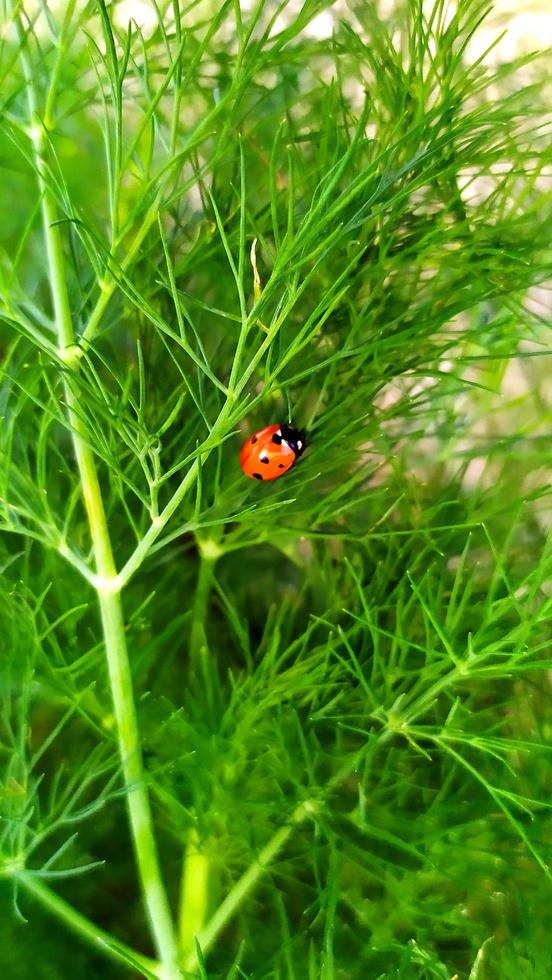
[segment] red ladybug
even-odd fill
[[[242,448],[240,455],[240,465],[245,475],[253,479],[262,480],[274,480],[290,469],[303,452],[305,447],[305,438],[302,432],[288,425],[274,424],[261,429],[250,436]]]

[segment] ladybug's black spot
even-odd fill
[[[282,441],[282,437],[281,433],[278,433],[278,432],[273,434],[272,438],[272,442],[277,445],[281,445],[283,440]]]
[[[255,479],[263,481],[263,477],[262,474],[258,473],[253,473],[252,475]]]
[[[259,458],[259,461],[265,465],[269,463],[269,457],[265,455],[261,455]]]
[[[279,468],[284,468],[284,464],[281,463],[277,465],[279,465]]]
[[[257,442],[257,438],[259,438],[255,435],[253,435],[250,440],[252,444],[255,444]]]

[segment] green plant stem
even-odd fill
[[[289,823],[279,829],[260,853],[257,858],[240,878],[206,925],[195,937],[202,953],[208,952],[219,934],[266,871],[268,866],[280,852],[295,829],[316,811],[316,803],[307,801],[298,806],[291,816]],[[190,971],[197,969],[198,961],[197,951],[189,951],[184,963],[185,970]]]
[[[269,865],[278,855],[295,829],[310,817],[315,816],[320,805],[318,801],[308,800],[296,807],[287,824],[279,829],[252,864],[241,877],[217,909],[205,927],[188,936],[190,945],[186,948],[182,943],[182,950],[185,955],[184,966],[185,971],[192,971],[196,969],[199,962],[195,943],[197,942],[202,953],[208,952],[219,934],[237,911],[242,902],[255,887]],[[363,748],[352,756],[327,785],[325,794],[326,798],[353,772],[357,771],[367,749]],[[380,744],[388,740],[393,734],[389,731],[383,731],[380,737]]]
[[[209,882],[210,862],[207,854],[201,845],[196,828],[192,827],[189,832],[184,857],[181,882],[179,921],[179,940],[181,950],[186,953],[194,946],[195,938],[200,934],[205,922],[209,895]]]
[[[100,295],[91,313],[86,327],[81,338],[80,352],[84,353],[93,339],[98,329],[104,313],[118,285],[118,280],[107,270]],[[158,194],[154,202],[147,211],[141,226],[137,232],[124,258],[121,262],[121,269],[124,273],[132,263],[144,241],[149,230],[157,219],[158,211],[162,196]]]
[[[152,819],[148,793],[145,782],[127,646],[121,596],[117,586],[116,571],[96,467],[92,452],[85,440],[82,421],[76,411],[76,397],[71,387],[70,381],[67,377],[64,382],[69,422],[72,429],[73,443],[93,545],[97,575],[96,588],[99,602],[111,690],[117,727],[118,742],[127,794],[127,806],[139,873],[154,939],[167,979],[180,976],[177,961],[177,948],[169,906],[162,882],[152,824]],[[52,287],[65,289],[65,284],[55,280]],[[57,236],[57,225],[48,230]]]
[[[205,626],[214,573],[218,558],[217,554],[204,549],[200,543],[200,558],[193,610],[193,619],[190,633],[189,652],[190,667],[193,669],[201,653],[202,648],[206,645],[206,639]]]
[[[100,607],[105,640],[110,682],[117,725],[119,745],[127,794],[127,805],[139,872],[153,935],[166,980],[179,977],[177,946],[168,902],[161,877],[156,845],[153,832],[151,812],[148,793],[145,783],[126,641],[121,599],[118,593],[99,593]]]
[[[38,115],[31,66],[24,52],[25,37],[21,25],[17,20],[31,125],[30,135],[33,145],[41,195],[44,233],[50,276],[50,287],[58,336],[59,352],[67,367],[64,384],[67,413],[93,546],[97,577],[96,588],[99,601],[111,690],[117,726],[117,734],[127,795],[127,806],[139,874],[154,940],[162,965],[165,980],[179,977],[177,946],[168,902],[161,878],[148,795],[145,783],[121,599],[101,491],[94,458],[86,440],[86,433],[79,413],[72,381],[78,370],[78,358],[74,356],[74,333],[64,267],[63,250],[55,203],[45,177],[47,171],[45,130]]]
[[[146,977],[160,977],[159,966],[157,962],[135,951],[125,944],[115,939],[77,911],[68,903],[35,876],[29,873],[21,873],[16,877],[17,884],[79,937],[98,952],[128,966],[132,965],[141,970]]]
[[[205,851],[201,846],[196,828],[192,827],[189,832],[183,862],[181,881],[178,923],[180,949],[186,951],[193,947],[195,939],[203,927],[207,911],[209,882],[209,860]],[[198,542],[200,558],[189,643],[189,666],[192,673],[196,668],[198,660],[206,644],[205,626],[215,567],[221,552],[217,538]]]
[[[120,587],[124,587],[146,558],[151,548],[172,516],[178,508],[186,495],[196,481],[199,471],[199,463],[196,458],[170,499],[159,515],[152,522],[149,528],[119,573],[118,580]],[[228,397],[221,410],[211,430],[209,438],[214,442],[223,433],[234,404],[234,398]],[[206,449],[201,455],[204,462],[212,449]]]
[[[168,503],[158,516],[153,520],[148,530],[135,549],[119,573],[119,580],[122,588],[130,579],[144,561],[154,543],[184,498],[189,489],[193,486],[199,472],[199,465],[196,459],[193,463]]]

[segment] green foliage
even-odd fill
[[[210,3],[145,5],[145,23],[123,22],[123,5],[69,1],[58,19],[46,5],[6,6],[0,59],[3,246],[0,255],[0,565],[0,829],[4,942],[10,946],[12,977],[29,975],[38,954],[52,976],[94,975],[308,980],[549,977],[546,917],[550,891],[549,684],[552,556],[548,517],[550,453],[545,378],[546,283],[551,273],[549,94],[540,58],[475,57],[472,43],[490,10],[479,0],[404,2],[385,15],[376,3]],[[308,452],[283,479],[263,485],[243,478],[237,461],[240,443],[253,428],[288,418],[308,431]],[[69,965],[45,929],[50,914],[85,942]],[[331,37],[316,32],[331,13]]]

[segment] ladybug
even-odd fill
[[[281,424],[272,424],[252,434],[243,446],[240,455],[240,465],[245,475],[253,479],[262,480],[272,480],[281,476],[291,468],[304,451],[305,445],[305,437],[303,432],[290,426]]]

